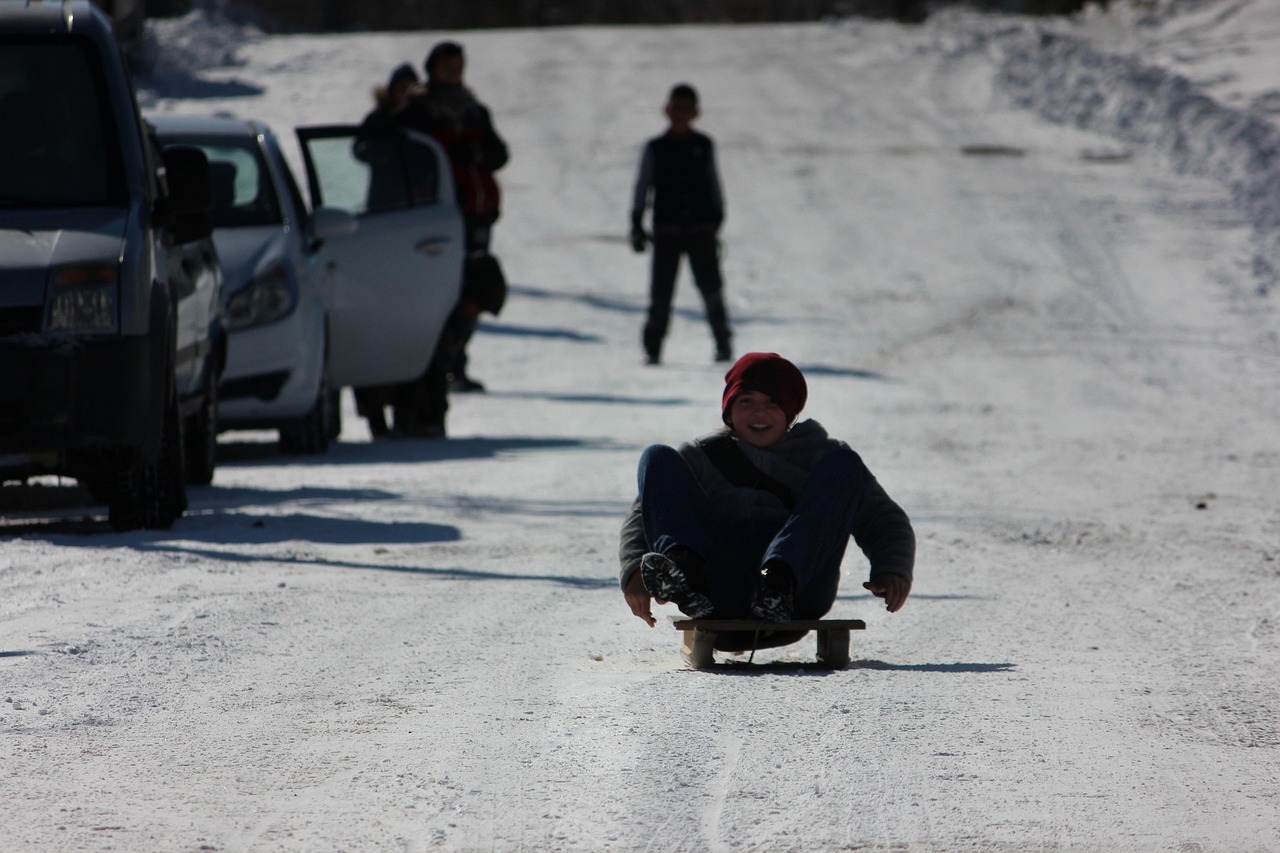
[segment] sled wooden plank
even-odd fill
[[[751,619],[693,619],[671,616],[670,621],[682,633],[681,656],[690,667],[696,670],[711,669],[715,664],[714,655],[717,632],[768,631],[816,632],[817,641],[816,656],[819,665],[830,669],[843,669],[850,663],[850,631],[866,629],[865,621],[856,619],[829,619],[795,620],[780,623]]]
[[[730,631],[753,631],[762,627],[768,630],[783,630],[814,631],[839,629],[846,630],[865,630],[866,626],[865,621],[858,619],[820,619],[794,620],[786,622],[766,622],[756,619],[691,619],[681,616],[669,616],[674,627],[681,630]]]

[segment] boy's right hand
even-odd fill
[[[624,595],[627,603],[633,614],[644,621],[651,627],[656,626],[656,621],[651,612],[651,606],[652,598],[644,586],[640,572],[636,571],[628,581],[624,588]]]
[[[631,245],[634,251],[638,253],[643,253],[646,249],[649,239],[647,234],[641,227],[633,227],[630,236]]]

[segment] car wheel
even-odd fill
[[[314,406],[295,424],[280,430],[279,446],[282,453],[293,455],[320,455],[328,452],[334,416],[332,412],[335,405],[335,393],[331,390],[327,370],[322,375]]]
[[[330,396],[329,420],[327,429],[331,443],[338,441],[342,428],[341,389],[331,389]]]
[[[168,529],[187,509],[185,455],[183,451],[183,431],[175,393],[171,387],[165,414],[160,451],[155,462],[145,463],[135,454],[128,454],[115,473],[108,501],[109,523],[118,531],[142,529]]]
[[[186,451],[186,476],[189,483],[206,486],[212,481],[216,467],[218,426],[217,415],[218,393],[218,378],[211,364],[206,370],[206,383],[205,396],[198,411],[187,419],[184,438]]]

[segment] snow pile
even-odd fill
[[[1109,52],[1106,47],[1128,34],[1123,28],[1174,24],[1178,7],[1172,5],[1163,22],[1154,13],[1136,17],[1126,5],[1102,22],[1122,29],[1099,38],[1097,22],[1083,21],[1073,27],[1051,22],[1004,30],[1012,36],[1003,40],[1004,58],[996,84],[1018,105],[1060,123],[1103,133],[1157,152],[1182,172],[1214,178],[1225,183],[1257,232],[1260,244],[1256,265],[1264,290],[1280,275],[1271,259],[1280,256],[1280,127],[1258,110],[1224,104],[1179,71],[1146,64],[1147,51]],[[1231,17],[1230,10],[1217,20]]]
[[[169,76],[188,76],[207,69],[239,66],[243,64],[236,53],[244,44],[260,39],[263,33],[257,26],[234,17],[223,3],[208,3],[180,17],[151,19],[148,23],[149,34],[156,44],[156,54],[151,76],[158,78]]]

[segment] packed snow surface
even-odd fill
[[[1280,340],[1275,309],[1277,118],[1280,113],[1280,5],[1267,0],[1132,4],[1056,22],[946,14],[918,27],[854,20],[811,25],[636,28],[268,37],[201,14],[162,24],[155,75],[140,82],[142,102],[154,113],[234,113],[268,121],[288,142],[294,125],[359,121],[388,72],[450,34],[468,47],[468,78],[513,149],[494,246],[512,282],[509,304],[471,343],[472,367],[489,393],[454,396],[447,440],[372,442],[347,397],[343,440],[324,458],[282,458],[268,433],[224,434],[216,477],[171,531],[111,534],[97,507],[6,504],[0,536],[0,850],[48,850],[1121,850],[1258,851],[1280,849],[1280,446]],[[892,615],[861,589],[866,561],[852,548],[833,616],[865,618],[848,670],[824,673],[792,665],[813,659],[812,639],[707,673],[685,668],[664,606],[654,629],[629,614],[616,584],[616,542],[643,446],[688,439],[716,428],[723,372],[685,271],[663,365],[643,367],[638,335],[646,304],[647,262],[624,241],[631,181],[643,139],[660,132],[665,91],[686,79],[703,93],[702,128],[717,140],[728,205],[723,256],[736,349],[782,352],[810,377],[808,414],[851,443],[913,519],[919,540],[916,587],[904,610]]]

